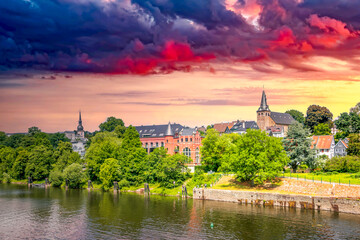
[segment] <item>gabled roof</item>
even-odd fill
[[[235,125],[234,123],[234,126],[230,129],[232,132],[237,131],[246,131],[248,129],[259,129],[259,128],[256,122],[254,121],[237,121]]]
[[[270,116],[275,123],[276,124],[284,125],[288,125],[292,124],[295,120],[294,119],[291,115],[287,113],[272,112],[271,111]]]
[[[227,126],[230,130],[236,122],[237,121],[232,121],[234,122],[226,123],[218,123],[214,124],[214,127],[213,128],[220,133],[224,133],[224,131],[225,133]]]
[[[342,145],[346,148],[348,148],[348,147],[347,143],[343,140],[339,140],[337,144],[336,143],[335,148],[338,147]]]
[[[315,146],[316,149],[331,149],[331,144],[332,144],[334,140],[334,136],[332,135],[322,135],[320,136],[312,136],[312,142],[311,147],[313,150]]]
[[[137,130],[140,136],[140,138],[151,137],[165,137],[166,132],[168,128],[168,124],[163,124],[165,125],[155,125],[139,126],[135,126],[136,130]],[[182,125],[174,123],[175,124],[171,124],[171,129],[173,134],[179,133],[184,127]]]

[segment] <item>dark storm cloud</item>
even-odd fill
[[[106,72],[118,74],[136,74],[169,73],[175,71],[191,71],[204,62],[228,61],[250,64],[255,71],[274,71],[263,67],[257,62],[275,62],[286,68],[293,68],[299,71],[317,71],[316,67],[311,67],[302,63],[306,57],[318,55],[330,56],[354,62],[359,53],[359,36],[360,20],[358,10],[360,5],[357,1],[343,0],[339,1],[331,0],[258,0],[257,2],[246,0],[236,1],[236,8],[241,9],[250,4],[256,4],[261,8],[256,25],[247,21],[241,12],[237,12],[228,7],[225,0],[196,1],[192,0],[108,0],[13,0],[0,2],[0,71],[13,68],[22,68],[90,72]],[[345,49],[351,51],[335,51],[339,49]],[[212,71],[212,67],[204,68]]]

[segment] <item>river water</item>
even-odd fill
[[[315,212],[308,210],[247,206],[231,203],[164,197],[153,195],[149,197],[130,193],[115,194],[98,191],[72,190],[33,188],[29,189],[23,185],[0,184],[0,239],[148,239],[272,239],[276,240],[285,239],[360,239],[360,216],[348,214],[337,214],[329,212]]]

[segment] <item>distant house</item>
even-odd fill
[[[285,130],[283,126],[270,126],[272,127],[268,127],[267,126],[266,131],[269,135],[270,136],[278,137],[281,138],[285,137]]]
[[[345,140],[339,140],[339,141],[335,146],[335,156],[345,156],[347,155],[347,151],[346,151],[348,147],[348,145],[347,140],[343,139]]]
[[[243,134],[247,132],[245,131],[248,129],[260,129],[255,121],[240,121],[238,120],[232,127],[228,132],[231,133]]]
[[[213,130],[214,128],[218,133],[219,131],[220,135],[224,133],[230,133],[230,129],[238,122],[236,121],[232,121],[234,122],[218,123],[214,124]]]
[[[334,136],[332,135],[323,135],[319,136],[312,136],[312,141],[311,148],[316,150],[316,155],[319,156],[324,155],[330,158],[334,157],[335,155],[335,143]]]

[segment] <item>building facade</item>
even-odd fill
[[[183,154],[188,157],[190,166],[200,165],[201,163],[200,148],[203,137],[196,128],[188,128],[176,123],[172,124],[170,122],[166,125],[157,125],[137,126],[135,127],[139,134],[143,146],[147,151],[148,153],[152,152],[155,148],[163,147],[168,150],[168,154]]]
[[[347,151],[348,145],[346,141],[347,140],[339,140],[337,144],[335,146],[335,156],[345,156],[347,155]]]
[[[330,135],[323,135],[321,136],[312,136],[312,140],[311,149],[315,149],[316,151],[316,156],[319,156],[324,155],[331,159],[331,158],[335,156],[335,143],[334,136]]]
[[[83,124],[82,126],[81,112],[79,112],[79,118],[78,123],[77,130],[71,131],[66,131],[64,132],[65,136],[69,139],[72,144],[73,151],[79,153],[81,157],[84,157],[85,153],[85,147],[87,140],[85,137],[85,134]]]
[[[273,112],[270,110],[268,105],[266,96],[265,91],[263,91],[260,106],[257,111],[257,124],[260,129],[264,131],[266,131],[271,135],[281,137],[285,136],[287,132],[289,125],[293,123],[295,121],[291,115],[286,113]],[[279,130],[281,131],[279,134]]]

